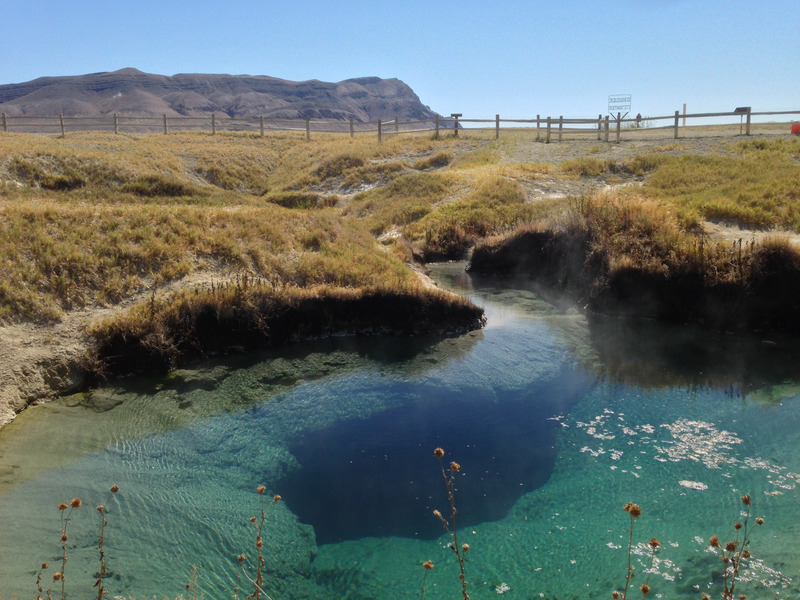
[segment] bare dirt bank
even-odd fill
[[[29,322],[10,324],[0,326],[0,427],[11,422],[17,414],[30,405],[48,401],[54,397],[80,389],[84,382],[84,370],[82,359],[90,343],[90,338],[87,331],[90,324],[109,317],[147,298],[148,292],[142,292],[113,307],[96,306],[65,312],[62,319],[57,323],[39,324]],[[221,273],[205,273],[191,276],[164,287],[164,291],[181,287],[203,286],[221,277]]]
[[[428,284],[421,290],[400,291],[362,290],[351,288],[306,288],[285,292],[257,288],[246,290],[233,284],[214,285],[197,282],[201,274],[170,284],[171,291],[191,293],[173,295],[166,304],[154,297],[136,308],[147,318],[117,321],[89,333],[90,325],[121,311],[135,301],[148,299],[147,293],[127,301],[125,307],[84,309],[67,313],[60,322],[50,325],[23,323],[0,327],[0,427],[9,423],[27,407],[94,384],[102,377],[110,378],[143,373],[160,373],[205,357],[254,351],[298,341],[341,335],[384,335],[407,336],[458,334],[481,328],[485,322],[483,310],[460,296],[435,290]]]

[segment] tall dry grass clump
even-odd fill
[[[483,311],[464,298],[450,293],[417,285],[359,288],[321,285],[310,287],[286,286],[278,287],[242,276],[237,281],[200,289],[182,291],[141,303],[125,313],[93,325],[89,332],[94,342],[85,362],[95,377],[103,377],[132,370],[164,372],[188,360],[212,354],[262,349],[292,342],[344,333],[363,335],[433,335],[472,330],[484,325]]]
[[[569,210],[517,229],[514,233],[480,242],[473,252],[470,269],[482,273],[503,272],[531,276],[547,284],[572,292],[589,308],[601,312],[649,317],[668,321],[700,323],[718,329],[778,329],[800,331],[800,252],[783,237],[775,236],[758,240],[741,238],[731,242],[716,241],[696,228],[688,230],[680,225],[676,208],[645,196],[641,191],[619,191],[571,201]]]

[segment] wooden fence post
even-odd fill
[[[6,113],[3,112],[2,115],[2,123],[3,131],[6,132],[7,132],[7,126]]]
[[[438,112],[435,117],[435,139],[439,139],[440,122],[440,118]]]
[[[116,112],[112,114],[114,115],[113,116],[114,134],[116,135],[119,133],[118,128],[118,116]]]
[[[399,118],[396,114],[394,121],[395,133],[399,133]]]
[[[464,114],[460,113],[451,113],[451,115],[450,115],[454,120],[454,137],[458,138],[458,129],[459,131],[458,119]]]
[[[379,118],[377,124],[378,139],[379,144],[382,140],[382,122]]]
[[[211,117],[212,135],[212,136],[216,134],[216,118],[215,113],[212,113]]]
[[[353,138],[354,136],[354,121],[352,117],[349,119],[349,123],[350,137]]]
[[[536,119],[536,141],[539,142],[540,140],[540,123],[541,121],[540,114],[537,114]]]
[[[552,117],[548,116],[546,122],[546,139],[545,143],[550,143],[551,127],[551,118]]]
[[[602,114],[599,114],[598,117],[598,138],[597,136],[598,141],[601,141],[602,137]]]
[[[563,121],[563,115],[559,117],[558,132],[558,141],[560,142],[562,141]]]
[[[496,116],[495,139],[499,139],[500,129],[500,115],[496,113]]]
[[[747,107],[746,128],[746,135],[750,137],[751,113],[751,107]]]
[[[310,140],[310,118],[306,118],[305,120],[306,130],[306,137],[307,141]]]
[[[675,111],[674,122],[674,139],[678,139],[679,115],[680,114],[678,110]]]
[[[166,114],[163,114],[163,131],[164,135],[168,135],[167,116]]]
[[[604,132],[605,142],[609,142],[609,116],[607,115],[606,114],[604,126],[605,124]]]
[[[65,137],[65,130],[63,114],[60,113],[59,115],[61,134],[61,138]]]
[[[260,117],[260,136],[263,137],[264,137],[264,118],[262,114]]]
[[[620,143],[621,123],[621,113],[618,112],[617,116],[616,135],[616,143],[618,144]]]

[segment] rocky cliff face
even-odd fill
[[[173,76],[153,75],[129,68],[116,71],[75,76],[45,77],[18,84],[0,85],[0,111],[10,116],[97,116],[115,113],[132,116],[163,114],[170,116],[207,116],[212,113],[237,118],[264,116],[269,119],[312,119],[370,121],[381,119],[421,120],[434,118],[435,113],[422,104],[411,88],[400,80],[365,77],[331,83],[314,80],[297,82],[262,76],[214,74],[178,74]]]

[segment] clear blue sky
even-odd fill
[[[285,79],[334,81],[363,76],[397,77],[411,86],[425,104],[443,114],[459,111],[472,118],[553,116],[588,117],[607,112],[609,94],[632,94],[632,112],[649,116],[670,114],[687,103],[689,112],[727,111],[745,104],[756,110],[800,110],[800,0],[552,0],[542,1],[412,0],[391,3],[381,0],[282,0],[225,2],[153,0],[9,0],[0,13],[0,84],[28,81],[41,76],[75,75],[130,67],[165,75],[190,72],[268,75]]]

